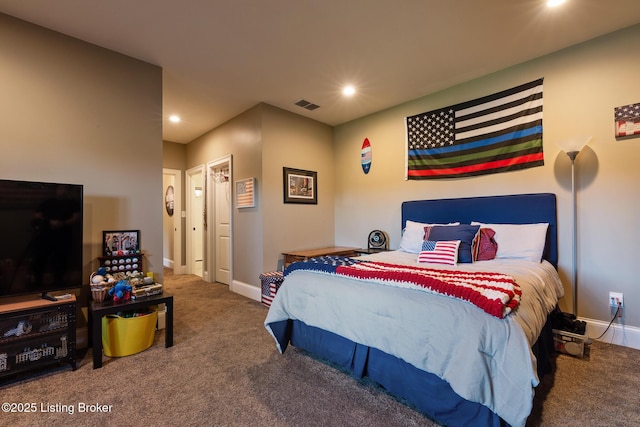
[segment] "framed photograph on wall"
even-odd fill
[[[248,179],[238,180],[235,182],[236,188],[236,208],[248,208],[255,207],[255,178],[246,178]]]
[[[103,231],[103,256],[115,256],[139,253],[141,248],[140,237],[140,230],[115,230],[111,231]]]
[[[283,179],[284,203],[317,204],[317,172],[313,171],[309,171],[284,167],[283,170]]]

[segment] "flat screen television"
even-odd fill
[[[6,180],[0,179],[0,297],[38,293],[45,297],[49,297],[49,292],[82,287],[83,206],[83,186],[76,184]]]

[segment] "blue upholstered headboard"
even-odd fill
[[[548,223],[547,239],[543,257],[557,268],[558,262],[557,233],[556,200],[555,194],[547,193],[526,194],[446,199],[407,201],[402,203],[402,227],[403,229],[407,220],[428,223],[445,223],[458,221],[467,224],[473,221],[488,223],[522,224],[533,223]]]

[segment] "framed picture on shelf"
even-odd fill
[[[317,204],[317,172],[313,171],[309,171],[284,167],[283,170],[283,179],[284,203]]]
[[[140,253],[141,248],[140,237],[140,230],[112,230],[108,231],[103,231],[103,256],[114,256]]]

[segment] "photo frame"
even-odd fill
[[[250,208],[255,207],[255,178],[249,178],[245,179],[235,181],[236,195],[236,208]]]
[[[283,181],[284,203],[317,204],[317,172],[291,168],[283,167]]]
[[[110,230],[106,231],[103,231],[103,256],[117,256],[140,253],[141,249],[140,234],[140,230]]]

